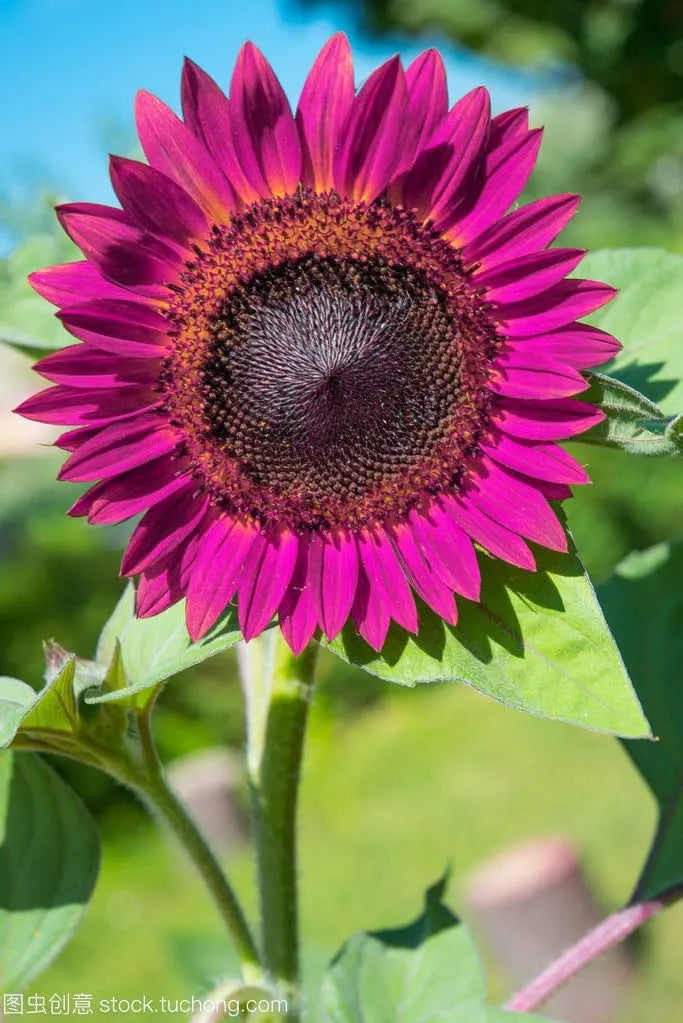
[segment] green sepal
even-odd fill
[[[116,653],[109,668],[77,658],[53,642],[45,643],[46,683],[39,692],[17,679],[0,679],[0,746],[64,754],[100,767],[103,757],[124,750],[128,725],[126,709],[115,706],[92,708],[85,706],[82,696],[95,684],[110,685],[115,674],[120,674],[120,656]]]
[[[683,332],[680,309],[683,290],[683,256],[660,249],[644,247],[593,251],[586,256],[576,272],[578,276],[608,283],[618,289],[617,297],[587,318],[591,323],[613,334],[624,347],[602,372],[616,378],[655,402],[665,416],[678,416],[683,409]]]
[[[590,389],[581,395],[581,399],[600,407],[607,414],[605,419],[577,438],[581,442],[617,448],[636,455],[679,457],[683,454],[683,416],[666,417],[656,404],[623,382],[607,375],[594,372],[585,374],[590,382]]]
[[[14,709],[9,712],[2,697],[4,693],[0,689],[0,719],[2,723],[2,746],[17,745],[33,745],[57,751],[65,745],[70,750],[78,732],[78,713],[74,689],[75,671],[75,657],[67,659],[59,671],[51,677],[42,690],[37,692],[24,683],[15,684],[9,694],[13,699]]]
[[[614,335],[624,347],[599,373],[589,373],[590,389],[580,395],[580,399],[600,405],[607,419],[576,439],[588,443],[614,447],[639,455],[679,457],[683,451],[681,416],[683,407],[683,331],[680,314],[680,297],[683,290],[683,257],[654,248],[627,248],[592,252],[582,262],[577,275],[609,283],[619,289],[616,298],[587,318],[591,323]]]
[[[24,718],[36,700],[37,694],[31,687],[21,680],[3,675],[0,679],[0,749],[8,746],[12,741]]]
[[[170,677],[230,648],[241,639],[235,608],[229,608],[210,631],[198,643],[192,643],[185,627],[185,600],[181,601],[165,611],[148,619],[135,618],[133,585],[129,584],[101,633],[97,649],[97,659],[110,657],[118,641],[126,685],[88,692],[85,699],[90,704],[122,701],[131,708],[138,710],[147,705],[154,695],[148,691],[154,689],[156,693],[160,684]]]

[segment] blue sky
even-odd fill
[[[358,82],[379,62],[397,51],[409,59],[427,45],[441,45],[448,66],[451,95],[457,95],[482,82],[490,87],[496,108],[527,102],[541,85],[534,78],[482,61],[433,36],[419,41],[397,37],[369,40],[360,35],[346,9],[334,2],[304,11],[292,0],[118,0],[114,4],[92,0],[0,0],[0,93],[3,111],[0,139],[0,192],[5,200],[48,185],[71,198],[105,201],[111,196],[107,180],[106,152],[109,148],[130,150],[132,142],[132,102],[135,91],[143,86],[177,108],[179,75],[184,55],[191,56],[227,89],[232,64],[242,42],[250,37],[271,59],[293,103],[316,52],[333,30],[347,30],[354,48]]]

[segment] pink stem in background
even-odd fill
[[[603,953],[623,940],[650,918],[681,895],[680,890],[655,899],[631,905],[609,916],[560,956],[505,1004],[504,1008],[521,1012],[531,1012],[543,1004],[563,985],[583,968]]]

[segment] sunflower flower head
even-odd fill
[[[68,453],[60,478],[95,483],[70,511],[100,525],[142,514],[124,554],[122,573],[139,576],[136,613],[147,618],[186,597],[187,627],[195,641],[206,633],[233,599],[245,639],[257,636],[276,615],[287,643],[298,653],[319,629],[332,640],[350,618],[370,646],[381,649],[392,619],[411,632],[419,627],[415,595],[454,626],[458,599],[479,600],[479,551],[533,572],[536,563],[528,541],[562,552],[568,541],[551,503],[571,496],[570,485],[588,482],[584,469],[556,444],[600,421],[603,412],[574,397],[588,386],[580,371],[613,358],[619,342],[579,320],[613,297],[612,288],[568,276],[584,256],[581,250],[549,247],[578,207],[574,194],[543,199],[509,212],[533,169],[541,138],[521,108],[491,118],[488,92],[477,87],[449,108],[444,67],[437,52],[426,51],[405,70],[397,57],[382,65],[356,92],[349,43],[339,34],[324,46],[306,80],[295,116],[269,63],[250,43],[237,58],[228,98],[201,69],[187,61],[182,80],[183,120],[147,92],[136,99],[137,128],[148,163],[112,157],[111,177],[121,208],[78,203],[59,207],[60,222],[86,259],[33,273],[32,286],[60,309],[58,315],[77,343],[41,359],[36,369],[55,385],[25,401],[18,411],[30,418],[71,427],[56,443]]]

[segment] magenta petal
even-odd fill
[[[208,505],[208,497],[197,495],[196,481],[189,479],[184,487],[146,512],[134,531],[128,544],[122,560],[121,575],[133,575],[152,566],[180,544],[196,527],[203,517]]]
[[[262,194],[252,184],[240,165],[233,138],[229,101],[223,92],[212,78],[190,60],[186,59],[183,70],[182,83],[182,96],[183,114],[188,125],[195,135],[203,141],[209,152],[241,201],[247,203],[258,200]]]
[[[519,479],[512,470],[505,469],[488,460],[472,478],[477,488],[468,493],[468,500],[502,525],[532,541],[554,550],[563,552],[567,550],[567,537],[553,510],[533,483],[526,483]]]
[[[151,386],[157,381],[161,362],[156,359],[128,359],[105,352],[94,350],[86,345],[77,344],[56,351],[43,358],[34,365],[33,369],[52,382],[74,387],[101,388],[109,388],[119,384],[144,384]]]
[[[48,388],[30,397],[14,410],[27,419],[50,424],[67,425],[81,425],[95,423],[107,425],[134,412],[147,410],[160,403],[160,396],[146,386],[135,386],[87,389],[58,385]]]
[[[590,482],[590,478],[583,467],[565,451],[556,444],[539,441],[531,442],[522,442],[500,433],[492,437],[490,442],[480,442],[481,448],[500,464],[528,476],[552,482],[570,484],[585,484]]]
[[[508,344],[508,349],[513,359],[537,361],[549,360],[556,363],[563,362],[578,370],[585,370],[609,361],[615,357],[621,349],[621,343],[602,330],[583,323],[572,323],[554,331],[526,338],[516,339]]]
[[[296,563],[299,545],[296,535],[289,529],[278,526],[270,526],[266,533],[260,533],[251,547],[245,562],[243,574],[239,585],[238,610],[240,629],[244,638],[248,641],[261,633],[272,619],[290,584]]]
[[[382,595],[361,566],[359,572],[358,584],[356,594],[352,608],[352,616],[359,633],[373,649],[379,652],[382,648],[386,639],[391,619]]]
[[[182,473],[182,466],[177,462],[162,456],[157,460],[96,484],[68,510],[71,517],[87,513],[90,524],[101,525],[121,522],[150,508],[187,485],[188,477]]]
[[[214,523],[203,538],[193,567],[187,594],[186,623],[191,639],[195,642],[205,635],[224,611],[237,589],[248,553],[258,534],[255,526],[226,518],[221,518]]]
[[[208,222],[200,207],[183,188],[170,178],[153,167],[133,160],[112,156],[110,160],[110,174],[114,190],[123,207],[135,220],[139,226],[162,236],[168,236],[178,243],[185,246],[196,238],[207,237],[209,230]]]
[[[121,355],[144,358],[162,357],[171,344],[168,334],[169,323],[159,312],[142,302],[102,299],[61,310],[57,315],[69,332],[80,340],[87,342],[99,349]]]
[[[185,593],[179,585],[174,585],[170,566],[162,572],[152,575],[143,574],[140,578],[136,594],[136,616],[142,619],[152,617],[162,613],[183,599]]]
[[[180,555],[178,551],[173,551],[167,562],[161,567],[157,567],[154,572],[142,574],[138,582],[136,593],[136,617],[141,618],[151,617],[162,613],[170,607],[179,602],[184,596],[184,591],[178,580]]]
[[[557,248],[519,257],[483,274],[477,275],[476,279],[477,285],[488,289],[488,299],[499,304],[515,303],[535,296],[558,284],[577,266],[585,254],[585,250]]]
[[[527,570],[534,571],[536,566],[534,558],[529,548],[518,534],[501,525],[472,502],[471,494],[455,497],[448,495],[442,495],[439,500],[448,515],[470,536],[493,555],[507,562]]]
[[[137,128],[143,150],[151,166],[176,182],[201,208],[212,222],[223,223],[227,221],[231,210],[236,207],[236,197],[230,185],[218,168],[202,142],[196,138],[189,128],[161,101],[149,93],[142,91],[136,95],[135,111]]]
[[[175,429],[169,426],[165,418],[151,412],[99,429],[97,434],[80,445],[66,461],[59,474],[59,479],[80,482],[113,476],[169,453],[178,446],[182,436]]]
[[[403,192],[405,205],[409,208],[415,208],[420,216],[441,219],[452,210],[458,196],[484,150],[488,135],[490,120],[490,97],[486,88],[478,87],[459,100],[438,127],[406,177]]]
[[[352,57],[348,41],[344,33],[336,33],[322,48],[308,75],[301,94],[296,115],[296,120],[302,144],[302,182],[320,192],[330,190],[334,186],[333,169],[334,152],[339,142],[341,128],[348,114],[354,99],[354,81]]]
[[[318,620],[328,640],[334,639],[344,625],[349,615],[355,594],[358,576],[358,555],[354,537],[346,533],[336,532],[331,534],[315,536],[312,541],[309,558],[309,577],[312,597]]]
[[[433,501],[427,513],[413,509],[408,517],[416,541],[434,570],[441,575],[445,583],[452,589],[471,600],[477,601],[480,595],[481,579],[476,553],[469,537],[446,513],[438,503]]]
[[[92,204],[65,204],[57,208],[58,217],[66,232],[87,258],[93,262],[104,276],[115,283],[125,287],[159,287],[175,279],[182,264],[178,251],[148,232],[140,229],[128,215],[121,210]]]
[[[92,438],[100,435],[102,431],[101,424],[93,427],[81,427],[67,431],[59,436],[54,442],[54,446],[60,449],[71,452],[76,450]]]
[[[103,486],[103,483],[98,483],[79,497],[75,503],[68,509],[67,514],[71,517],[76,517],[89,516],[93,506],[98,497],[97,489]]]
[[[270,65],[258,48],[248,41],[241,49],[236,62],[231,83],[230,98],[230,116],[236,152],[242,168],[254,187],[262,192],[264,181],[268,188],[262,194],[282,195],[294,192],[301,178],[301,146],[296,125],[285,93]]]
[[[298,539],[298,548],[297,559],[292,578],[278,609],[278,619],[283,636],[295,655],[299,655],[314,635],[318,623],[318,619],[308,578],[309,539],[303,537]]]
[[[33,272],[28,278],[30,284],[39,295],[58,307],[62,307],[95,299],[119,299],[129,297],[129,293],[125,289],[106,280],[92,263],[86,260],[77,262],[49,267]]]
[[[616,294],[616,290],[610,286],[587,280],[569,279],[557,284],[541,294],[523,301],[499,305],[496,314],[497,318],[504,323],[505,332],[511,337],[524,337],[554,330],[584,316],[609,302]]]
[[[390,539],[381,531],[374,533],[367,529],[361,531],[357,537],[358,550],[365,575],[373,590],[373,597],[386,608],[389,615],[408,631],[417,632],[418,626],[417,610],[402,566],[395,554]]]
[[[518,107],[501,113],[492,118],[489,146],[490,151],[501,145],[507,140],[513,137],[517,137],[528,134],[529,128],[529,112],[527,107]]]
[[[580,196],[569,194],[542,199],[513,211],[483,231],[464,247],[462,254],[465,263],[482,264],[482,273],[538,250],[542,250],[554,240],[575,213],[580,201]]]
[[[569,438],[585,431],[604,420],[605,412],[587,403],[568,399],[558,399],[543,401],[517,401],[513,399],[505,399],[499,402],[499,410],[495,417],[498,425],[506,433],[518,438],[533,440],[557,440]]]
[[[462,216],[458,207],[457,216],[445,216],[439,226],[460,244],[466,244],[501,217],[518,197],[526,184],[535,163],[540,145],[542,132],[538,129],[523,135],[512,135],[499,146],[489,151],[482,170],[482,184],[470,203],[470,210]]]
[[[402,523],[389,526],[389,532],[402,563],[406,575],[412,586],[422,599],[443,619],[451,625],[456,625],[458,617],[457,609],[452,593],[433,570],[417,543],[409,525]]]
[[[136,595],[136,613],[139,618],[147,618],[159,614],[182,599],[186,594],[191,574],[203,534],[201,523],[196,532],[183,544],[170,552],[166,559],[140,575]]]
[[[406,70],[405,75],[407,94],[407,106],[406,121],[401,142],[402,151],[397,172],[407,171],[412,165],[415,159],[431,138],[440,122],[446,117],[448,110],[448,93],[445,67],[439,52],[434,49],[429,49],[418,56]]]
[[[181,77],[181,108],[183,121],[193,134],[208,147],[205,134],[205,116],[211,104],[211,95],[214,89],[222,95],[224,103],[227,109],[227,98],[217,84],[205,71],[189,58],[185,56]],[[229,119],[224,122],[229,136]],[[209,96],[204,96],[205,91],[209,92]]]
[[[557,483],[539,479],[534,479],[533,484],[548,500],[559,501],[563,501],[569,499],[573,496],[571,489],[567,484]]]
[[[488,387],[493,391],[504,396],[516,398],[554,398],[576,394],[588,388],[589,384],[579,372],[560,362],[545,360],[542,364],[534,363],[532,358],[525,359],[524,354],[508,352],[496,359],[495,370],[488,382]]]
[[[405,122],[407,99],[405,76],[399,58],[394,57],[372,73],[355,98],[343,127],[334,161],[335,186],[342,196],[353,198],[359,201],[371,202],[385,189],[399,164],[401,153],[401,138]]]

